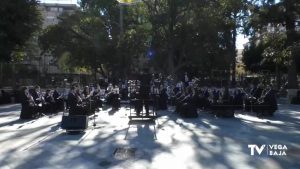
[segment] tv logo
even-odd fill
[[[286,145],[277,144],[267,145],[264,144],[260,146],[258,146],[254,144],[249,144],[248,147],[250,150],[250,155],[252,156],[256,154],[261,155],[264,150],[268,156],[286,156],[287,154],[287,150],[288,150]]]
[[[249,147],[251,151],[250,154],[251,155],[253,156],[255,152],[255,149],[258,154],[259,156],[261,154],[266,146],[267,145],[261,145],[260,147],[254,144],[250,144],[249,146],[248,144],[248,149]]]

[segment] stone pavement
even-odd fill
[[[23,169],[50,168],[95,169],[93,168],[107,169],[211,169],[300,169],[300,106],[286,105],[279,105],[279,109],[272,118],[258,118],[251,114],[237,113],[233,119],[216,118],[207,112],[201,112],[198,119],[182,119],[171,111],[158,111],[159,116],[154,123],[134,123],[129,126],[128,119],[129,109],[123,106],[118,112],[113,112],[109,109],[97,112],[96,127],[93,127],[93,119],[89,123],[89,127],[84,133],[77,135],[67,135],[64,130],[60,129],[61,113],[52,117],[45,116],[39,119],[29,121],[19,120],[20,104],[0,106],[0,169],[13,169],[18,168]],[[266,148],[259,156],[255,149],[255,153],[252,157],[247,144],[256,144],[259,149],[261,145],[287,145],[286,156],[268,156]]]

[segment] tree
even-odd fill
[[[44,30],[43,34],[40,36],[39,40],[43,51],[52,53],[55,57],[59,58],[63,55],[65,57],[69,55],[68,64],[74,67],[84,67],[88,68],[95,73],[99,72],[105,74],[103,71],[103,65],[110,60],[114,60],[114,52],[111,38],[110,38],[108,30],[104,24],[103,20],[99,17],[95,17],[86,12],[77,11],[72,14],[64,13],[60,18],[61,21],[56,25],[51,26]]]
[[[1,0],[0,3],[0,57],[0,61],[9,62],[12,60],[12,54],[14,51],[22,49],[22,48],[26,41],[30,38],[32,34],[40,28],[41,21],[40,18],[40,13],[37,7],[39,1],[35,0]]]
[[[235,40],[238,29],[241,25],[240,21],[242,17],[241,11],[244,5],[244,1],[224,0],[220,1],[216,0],[212,1],[184,0],[156,0],[150,1],[146,0],[131,6],[123,6],[124,18],[123,16],[124,29],[121,29],[121,25],[119,21],[119,13],[120,7],[116,1],[106,0],[82,0],[81,5],[83,9],[70,16],[65,16],[61,17],[61,23],[47,29],[41,39],[43,49],[51,51],[58,57],[62,54],[67,53],[70,60],[69,64],[76,66],[82,65],[96,70],[98,65],[102,65],[104,69],[119,75],[128,74],[134,71],[139,71],[135,68],[144,67],[139,65],[144,58],[149,66],[153,66],[157,71],[172,74],[179,74],[185,71],[196,72],[200,71],[209,74],[215,69],[230,72],[230,65],[234,67],[236,51],[235,50]]]
[[[300,2],[296,0],[282,0],[276,3],[274,0],[270,0],[266,1],[262,0],[261,1],[253,0],[251,10],[252,15],[251,16],[249,26],[249,33],[253,36],[263,36],[263,32],[268,32],[267,28],[271,28],[278,24],[283,28],[285,28],[285,32],[286,38],[284,45],[284,49],[285,53],[289,55],[288,68],[288,88],[298,88],[297,75],[297,64],[296,66],[297,58],[296,50],[298,47],[298,43],[300,39],[299,33],[296,29],[296,23],[299,18],[300,11],[299,6],[300,6]]]

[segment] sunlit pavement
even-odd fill
[[[6,169],[15,168],[25,169],[42,168],[85,168],[92,169],[96,168],[105,169],[210,169],[224,169],[230,168],[239,169],[300,169],[300,106],[284,105],[279,105],[279,109],[273,118],[258,118],[250,113],[236,113],[234,118],[217,118],[206,112],[199,112],[200,116],[196,119],[183,119],[171,111],[159,111],[155,123],[141,123],[128,125],[129,108],[123,107],[117,112],[113,113],[109,109],[97,112],[96,124],[93,128],[93,118],[89,122],[89,127],[84,133],[77,135],[67,135],[64,130],[60,129],[61,113],[52,117],[45,116],[39,119],[30,121],[19,120],[20,105],[5,105],[0,107],[0,168]],[[271,156],[264,152],[259,155],[256,151],[252,157],[247,144],[266,145],[287,145],[286,156]],[[118,156],[114,155],[116,148],[134,148],[135,152],[132,156]]]

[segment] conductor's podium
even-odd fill
[[[130,112],[129,119],[131,120],[135,119],[144,120],[155,119],[157,116],[155,109],[155,107],[158,105],[155,105],[155,101],[154,101],[151,99],[143,99],[145,100],[137,99],[131,99],[129,105],[130,103]],[[143,101],[144,101],[148,102],[149,108],[149,113],[147,114],[143,107],[145,107],[142,105],[144,105]],[[138,115],[136,108],[138,107],[140,108],[140,112]]]

